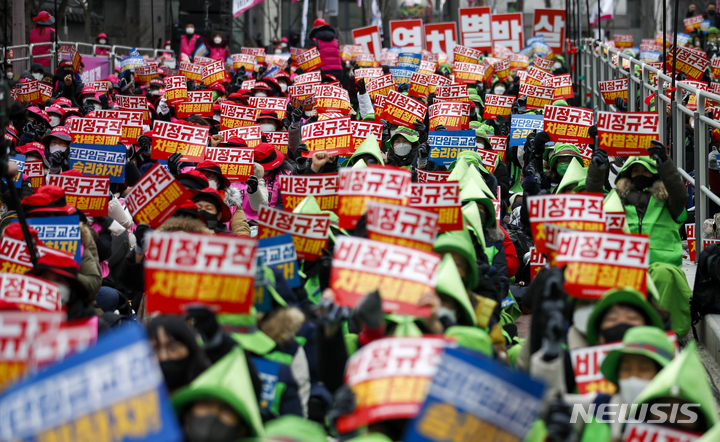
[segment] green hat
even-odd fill
[[[554,155],[550,158],[549,163],[551,169],[554,168],[559,158],[568,156],[577,158],[582,164],[582,158],[579,150],[574,144],[568,143],[556,143],[554,147]]]
[[[715,442],[720,440],[720,425],[715,425],[701,437],[695,442]]]
[[[298,442],[327,442],[327,434],[321,425],[317,422],[289,414],[268,421],[265,426],[265,436],[271,438],[275,437],[291,439]]]
[[[253,353],[260,355],[264,355],[270,353],[277,345],[274,340],[260,330],[257,330],[251,333],[231,333],[231,337],[242,346],[241,347]]]
[[[339,220],[338,215],[331,211],[327,210],[322,210],[317,202],[316,198],[312,195],[307,195],[295,208],[292,212],[298,214],[309,214],[311,215],[326,214],[330,215],[330,222],[337,224]],[[328,236],[331,241],[335,243],[335,236],[330,226],[328,229]],[[347,234],[347,233],[344,229],[340,229],[342,233]]]
[[[482,105],[483,104],[483,100],[482,99],[477,93],[471,94],[469,92],[469,100],[471,100],[473,102],[478,102]]]
[[[456,180],[458,183],[468,170],[470,166],[464,161],[459,162],[455,161],[455,162],[451,164],[451,173],[446,180],[449,182],[455,182]]]
[[[372,112],[367,114],[363,117],[363,121],[373,121],[375,120],[375,116],[374,112]]]
[[[555,188],[555,193],[563,193],[565,188],[573,184],[578,184],[579,187],[582,183],[583,188],[584,187],[588,172],[588,169],[584,167],[580,162],[576,161],[571,161],[571,162],[559,185]]]
[[[483,227],[486,228],[491,229],[496,227],[496,215],[494,205],[492,199],[485,194],[475,182],[471,180],[460,192],[460,199],[462,204],[472,201],[474,201],[484,206],[487,215]]]
[[[691,341],[676,358],[671,361],[664,369],[660,371],[640,394],[636,400],[637,404],[647,403],[656,399],[667,398],[675,398],[694,403],[700,404],[700,412],[704,415],[708,429],[718,422],[718,412],[712,390],[706,376],[706,371],[697,351],[695,341]]]
[[[605,313],[612,305],[619,304],[627,304],[631,305],[643,313],[646,319],[646,325],[656,327],[663,330],[663,322],[656,310],[650,304],[640,292],[630,288],[608,290],[596,304],[588,320],[587,332],[586,335],[589,345],[594,345],[598,344],[598,338],[600,322]]]
[[[374,135],[371,134],[361,143],[351,157],[344,162],[343,165],[344,166],[352,167],[358,160],[359,156],[365,154],[370,154],[377,160],[380,165],[384,165],[382,157],[382,153],[379,146],[378,142]]]
[[[621,178],[626,171],[629,173],[630,168],[635,164],[640,164],[647,168],[652,174],[657,174],[657,166],[655,161],[648,156],[633,156],[628,158],[621,169],[616,176],[615,183]]]
[[[434,246],[435,253],[443,254],[451,252],[456,252],[465,258],[470,269],[470,273],[467,277],[468,288],[473,289],[478,284],[479,276],[477,265],[477,256],[468,230],[465,228],[461,230],[445,232],[439,235],[436,240]]]
[[[462,205],[462,210],[463,218],[466,223],[469,230],[474,233],[480,244],[483,251],[486,247],[486,245],[479,210],[477,205],[477,201],[472,201]]]
[[[605,358],[601,366],[601,372],[607,380],[617,385],[618,383],[618,370],[622,355],[628,354],[643,355],[657,362],[661,367],[665,367],[673,358],[675,349],[664,331],[656,327],[648,326],[637,326],[629,329],[625,334],[622,342],[623,348],[610,351]]]
[[[419,140],[419,136],[418,132],[412,129],[403,126],[399,126],[396,131],[393,135],[390,140],[390,145],[391,147],[394,141],[397,136],[403,136],[408,142],[413,143],[417,143]]]
[[[559,106],[569,106],[569,105],[566,100],[562,99],[558,100],[553,101],[552,105]]]
[[[490,357],[493,357],[493,350],[491,338],[487,332],[477,327],[459,326],[452,326],[445,331],[445,336],[454,338],[457,342],[458,346],[475,351]]]
[[[458,315],[457,320],[460,325],[475,326],[477,322],[475,313],[467,292],[452,256],[447,252],[443,257],[437,271],[437,281],[436,292],[447,296],[455,300],[462,309],[466,320],[461,323],[462,318]]]
[[[191,383],[177,391],[171,399],[177,415],[181,415],[192,403],[207,399],[213,399],[223,402],[232,408],[247,426],[251,436],[264,436],[263,425],[249,372],[244,350],[238,346],[231,351],[201,374]]]
[[[398,337],[419,337],[423,336],[423,332],[415,322],[418,318],[411,316],[395,314],[386,314],[384,315],[386,323],[391,323],[395,324],[393,336]]]
[[[718,28],[717,28],[713,26],[708,29],[708,34],[713,33],[719,33]]]
[[[493,135],[495,134],[494,130],[495,131],[494,127],[486,123],[482,122],[480,124],[481,129],[482,127],[488,135]]]
[[[477,94],[477,88],[473,87],[469,87],[468,86],[467,91],[469,95],[474,94],[478,95]]]
[[[367,167],[367,165],[363,159],[360,159],[351,166],[351,168],[363,168]]]
[[[448,169],[452,171],[457,163],[461,161],[465,161],[469,165],[473,165],[480,170],[481,173],[486,176],[489,175],[489,171],[485,168],[482,162],[482,157],[474,150],[464,150],[459,153],[455,162],[451,163]]]

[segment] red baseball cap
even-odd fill
[[[272,144],[266,143],[261,143],[254,147],[254,161],[262,165],[265,172],[268,172],[277,168],[282,164],[285,158],[284,154],[279,150],[275,148]]]
[[[219,176],[222,181],[223,186],[222,189],[226,188],[230,186],[230,182],[223,174],[221,169],[218,164],[212,161],[206,161],[201,162],[197,165],[195,170],[202,172],[210,172],[214,173]]]

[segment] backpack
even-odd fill
[[[695,326],[706,314],[720,314],[720,245],[716,244],[712,244],[702,251],[699,258],[693,293],[691,300],[691,315],[693,332],[697,341]]]

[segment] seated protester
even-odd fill
[[[54,127],[60,126],[62,118],[64,114],[64,108],[60,106],[57,103],[53,105],[46,108],[46,111],[50,119],[50,123],[49,124],[51,128],[56,128]]]
[[[377,165],[384,166],[385,164],[386,155],[381,151],[379,143],[374,135],[369,135],[358,147],[350,158],[349,158],[342,163],[342,167],[363,167],[371,165]]]
[[[262,421],[258,405],[258,399],[254,392],[245,355],[241,348],[236,347],[225,356],[206,370],[188,385],[175,392],[172,400],[182,428],[187,440],[195,442],[233,442],[244,438],[262,437],[264,433]]]
[[[54,79],[55,83],[54,87],[55,91],[54,96],[69,101],[68,107],[80,107],[80,104],[76,100],[77,95],[81,92],[81,84],[77,81],[73,67],[72,61],[68,60],[62,60],[59,64],[55,71]]]
[[[69,160],[71,136],[70,127],[62,126],[58,126],[53,128],[51,133],[43,138],[41,142],[45,147],[45,156],[48,160],[50,172],[56,174],[70,170]]]
[[[33,142],[40,142],[47,133],[47,129],[50,123],[50,119],[45,111],[36,106],[30,106],[27,110],[26,121],[22,123],[22,126],[15,126],[18,128],[22,127],[22,132],[17,146],[19,151],[20,147]]]
[[[224,202],[218,191],[209,187],[199,191],[192,199],[197,205],[200,215],[204,217],[207,223],[208,228],[212,230],[216,233],[228,233],[227,224],[231,219],[231,215],[230,210]]]
[[[568,167],[573,158],[582,163],[582,158],[578,149],[575,145],[568,143],[556,143],[554,146],[554,153],[549,162],[549,171],[542,173],[544,169],[543,162],[545,151],[545,144],[551,141],[547,132],[538,132],[534,140],[534,150],[524,153],[527,158],[525,166],[526,168],[532,160],[535,167],[535,171],[541,175],[540,189],[547,191],[554,191],[554,189],[560,182]]]
[[[581,404],[589,408],[590,404],[612,404],[617,407],[623,404],[631,405],[662,369],[672,361],[675,351],[665,332],[655,327],[645,326],[637,326],[628,330],[623,339],[622,348],[610,351],[603,360],[600,370],[607,380],[618,386],[618,391],[613,395],[590,393],[583,395],[565,395],[565,402],[569,404]],[[583,426],[582,420],[578,420],[578,426],[582,427],[580,442],[609,442],[622,436],[622,424],[620,418],[609,423],[598,422],[594,417],[593,420]]]
[[[279,176],[284,175],[288,176],[293,175],[294,167],[285,157],[285,155],[271,144],[267,143],[261,143],[254,147],[254,161],[262,167],[265,186],[267,190],[267,204],[271,207],[277,207],[281,205]],[[252,206],[249,196],[243,203],[243,208],[249,220],[257,219],[257,212],[258,208]],[[248,196],[250,195],[251,185],[248,181]],[[261,186],[257,186],[259,190],[263,190]]]
[[[189,326],[182,317],[163,315],[152,319],[146,326],[149,338],[163,374],[167,388],[170,394],[190,383],[211,365],[203,350],[199,347],[194,329]]]
[[[442,334],[452,327],[476,327],[477,321],[473,305],[461,277],[452,255],[448,253],[444,255],[437,271],[437,283],[436,292],[441,304],[438,306],[437,313],[427,321],[430,328],[437,334]],[[441,326],[433,329],[432,320],[436,317]]]
[[[283,124],[279,119],[276,112],[267,110],[261,112],[256,121],[260,126],[261,132],[265,133],[267,132],[282,131],[286,130]]]
[[[280,72],[276,74],[275,79],[282,93],[286,96],[288,92],[289,87],[292,83],[290,78],[290,74],[284,71],[280,71]]]
[[[500,156],[498,156],[495,169],[491,175],[495,178],[497,184],[501,189],[501,195],[495,195],[503,201],[508,201],[510,194],[510,174],[507,166]],[[484,123],[479,123],[475,129],[476,133],[476,147],[487,150],[494,151],[488,137],[493,136],[495,129],[491,126]],[[489,184],[487,185],[493,190],[494,190]],[[477,145],[479,141],[481,146]]]
[[[449,165],[449,170],[454,171],[456,167],[460,167],[460,169],[455,176],[465,176],[465,165],[469,168],[475,169],[473,173],[473,178],[481,177],[493,198],[497,198],[497,192],[498,182],[494,175],[489,172],[484,166],[482,162],[482,158],[476,151],[463,151],[458,154],[458,159]],[[466,163],[464,165],[459,163]]]
[[[577,193],[585,191],[585,185],[588,172],[588,169],[584,167],[577,161],[572,161],[559,184],[555,189],[555,194],[566,193]]]
[[[100,100],[96,98],[96,90],[91,86],[85,86],[79,96],[78,99],[80,110],[86,115],[93,111],[102,110],[102,106]]]
[[[243,195],[242,190],[232,185],[228,179],[223,175],[220,167],[217,163],[210,161],[203,161],[196,166],[195,171],[199,172],[204,175],[208,182],[208,187],[216,189],[232,215],[228,228],[238,236],[250,236],[250,230],[244,210],[242,210],[243,202]],[[239,138],[233,137],[226,143],[221,143],[220,146],[245,145]],[[257,181],[256,176],[251,176],[247,182],[253,182]]]

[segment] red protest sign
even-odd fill
[[[423,48],[423,22],[419,19],[412,20],[392,20],[389,22],[391,41],[390,46],[394,46],[404,48],[414,48],[419,49]]]
[[[22,312],[9,310],[0,312],[0,320],[3,325],[3,333],[0,339],[0,348],[4,349],[0,356],[0,390],[20,378],[27,368],[29,356],[29,349],[37,336],[46,332],[53,332],[59,329],[66,316],[65,312]]]
[[[205,150],[209,136],[209,128],[202,126],[156,120],[153,129],[151,158],[156,159],[166,160],[174,153],[178,152],[183,154],[181,161],[200,162],[204,160]]]
[[[0,303],[11,304],[18,309],[26,311],[49,311],[53,312],[62,310],[62,303],[57,285],[36,277],[22,274],[10,273],[4,273],[0,275]]]
[[[603,194],[558,194],[556,195],[541,195],[528,197],[528,214],[531,222],[533,238],[538,251],[545,254],[551,251],[546,244],[551,241],[546,232],[546,225],[552,225],[580,231],[602,232],[605,228],[605,217],[603,209]]]
[[[554,88],[532,85],[525,83],[520,84],[519,94],[527,96],[526,108],[531,110],[536,109],[542,110],[545,106],[550,105],[554,100]]]
[[[533,67],[534,67],[548,73],[552,73],[552,69],[554,62],[553,60],[535,56],[533,59]]]
[[[176,231],[174,232],[154,232],[150,237],[144,261],[145,277],[146,306],[148,313],[183,314],[188,304],[203,304],[215,310],[219,313],[246,314],[250,312],[253,302],[257,241],[230,235],[207,235]]]
[[[418,97],[420,98],[427,97],[429,93],[429,86],[427,76],[423,74],[417,73],[413,73],[411,78],[410,87],[407,94],[411,97]]]
[[[572,81],[569,74],[562,75],[558,75],[551,77],[547,78],[542,82],[542,86],[546,87],[550,87],[554,89],[554,100],[566,99],[573,98],[574,94],[572,86]]]
[[[75,47],[75,46],[71,45],[69,48],[68,54],[73,66],[73,70],[77,73],[81,62],[82,58]]]
[[[175,105],[178,118],[185,119],[194,114],[204,117],[212,117],[213,115],[212,91],[208,90],[201,91],[188,91],[186,101]]]
[[[633,44],[633,34],[620,34],[618,35],[614,35],[613,38],[615,45],[618,49],[628,48],[632,48]]]
[[[389,243],[356,237],[343,236],[338,238],[334,249],[330,279],[330,286],[337,294],[336,303],[341,306],[354,307],[369,293],[378,290],[382,301],[383,312],[425,317],[430,315],[430,306],[417,307],[418,302],[424,293],[435,288],[437,276],[436,272],[441,259],[439,255]]]
[[[249,105],[256,108],[256,118],[264,111],[272,111],[276,112],[278,119],[282,120],[286,115],[286,97],[248,97],[248,103]]]
[[[684,47],[677,47],[677,56],[676,67],[679,72],[684,72],[690,80],[701,80],[702,76],[709,64],[707,57],[704,52],[694,50]],[[673,55],[672,51],[669,51],[667,56],[669,65],[672,65],[673,61]]]
[[[424,176],[425,182],[411,183],[408,202],[408,206],[418,208],[437,213],[439,217],[438,222],[439,233],[455,230],[462,230],[463,226],[463,217],[461,211],[461,203],[459,197],[459,184],[456,182],[446,182],[448,175],[429,175],[438,173],[427,172]],[[427,181],[431,179],[439,180],[444,178],[444,181]]]
[[[455,22],[447,22],[443,23],[424,24],[424,36],[427,50],[436,54],[443,53],[452,55],[454,46],[458,44],[457,30]]]
[[[315,108],[319,113],[338,112],[346,115],[350,113],[351,106],[348,91],[340,87],[329,85],[319,85],[315,87],[314,95],[315,97]]]
[[[699,14],[692,17],[686,18],[683,21],[686,33],[691,33],[696,30],[700,30],[702,21],[704,20],[703,14]]]
[[[438,214],[430,211],[392,204],[381,203],[371,200],[367,205],[367,211],[366,218],[368,239],[379,241],[411,248],[428,252],[432,252],[435,239],[438,232]]]
[[[490,173],[494,173],[497,164],[498,154],[499,153],[489,150],[477,148],[477,153],[481,156],[483,165]]]
[[[338,173],[333,174],[324,174],[291,176],[283,175],[279,177],[283,206],[285,210],[290,211],[294,210],[303,199],[312,194],[321,210],[328,210],[337,213],[338,201]]]
[[[461,85],[457,85],[441,86],[437,87],[435,91],[436,97],[436,102],[441,101],[457,101],[462,102],[469,103],[469,94],[467,90],[468,89],[466,83]]]
[[[702,435],[701,433],[672,428],[667,426],[644,423],[631,422],[626,425],[623,437],[622,442],[694,442],[700,439]]]
[[[382,76],[383,72],[382,68],[361,68],[354,71],[356,79],[364,78],[366,83],[370,80]]]
[[[254,56],[257,62],[261,63],[265,61],[265,47],[242,47],[240,53]]]
[[[460,33],[462,37],[462,43],[464,46],[482,51],[492,52],[492,35],[491,12],[490,7],[472,7],[468,8],[459,8],[459,23]]]
[[[711,71],[713,75],[717,78],[720,78],[720,58],[713,58],[711,62]]]
[[[527,78],[522,82],[531,85],[535,85],[539,86],[543,85],[543,81],[553,77],[553,75],[534,66],[527,70]]]
[[[417,169],[417,183],[442,183],[447,182],[447,179],[452,172],[448,171],[428,171]]]
[[[95,316],[88,319],[78,320],[63,324],[59,329],[53,329],[35,336],[33,340],[29,355],[28,366],[30,370],[36,370],[40,368],[48,367],[62,361],[68,356],[79,353],[94,345],[97,341],[99,316]]]
[[[486,70],[484,66],[476,63],[454,62],[453,65],[453,71],[455,75],[455,81],[458,83],[474,84],[482,80]]]
[[[198,83],[202,81],[202,65],[190,63],[191,62],[180,62],[180,70],[181,74],[185,76],[189,80],[194,81]]]
[[[86,83],[85,82],[85,86],[91,87],[95,89],[97,91],[95,92],[104,93],[109,92],[110,82],[106,80],[101,80],[103,81],[90,81]]]
[[[267,139],[270,144],[274,145],[275,148],[279,150],[284,154],[288,154],[289,132],[287,131],[273,131],[271,132],[263,132]]]
[[[608,112],[598,111],[596,126],[598,130],[599,142],[600,147],[605,150],[612,156],[630,156],[637,155],[642,156],[648,154],[646,148],[651,146],[651,140],[659,139],[658,130],[658,114],[650,112],[634,112],[630,113]]]
[[[689,259],[694,262],[696,261],[696,243],[695,228],[695,224],[685,224],[685,228],[688,245]]]
[[[685,80],[679,83],[691,86],[697,89],[697,90],[706,91],[708,90],[708,86],[706,82],[702,81]],[[697,110],[697,97],[696,93],[684,92],[689,95],[689,98],[686,107],[691,110]],[[712,84],[717,84],[720,86],[717,82]]]
[[[411,180],[411,174],[409,170],[386,166],[370,166],[365,168],[344,168],[340,170],[338,191],[339,199],[339,207],[338,211],[340,228],[352,229],[356,227],[358,219],[365,213],[367,201],[371,200],[375,201],[399,204],[404,203]]]
[[[502,82],[506,81],[509,78],[511,66],[511,62],[510,59],[505,59],[503,60],[499,60],[493,63],[492,66],[495,73],[498,77],[498,80]]]
[[[454,63],[460,62],[465,63],[470,63],[479,64],[479,57],[484,54],[479,50],[464,46],[458,45],[454,47],[453,62]]]
[[[226,77],[223,61],[219,60],[216,60],[211,63],[202,66],[202,82],[210,88],[225,81]]]
[[[46,177],[48,185],[52,185],[60,187],[65,191],[66,198],[66,202],[80,210],[87,216],[108,216],[108,205],[109,177],[105,177],[85,176],[81,177],[65,175],[50,174]]]
[[[215,59],[208,57],[198,56],[194,56],[193,61],[194,63],[199,65],[204,66],[212,63],[215,62]]]
[[[553,52],[558,54],[564,52],[566,10],[562,9],[535,9],[533,23],[533,36],[543,36],[546,44],[551,48]]]
[[[254,151],[252,148],[234,147],[214,147],[208,146],[206,149],[205,159],[216,162],[222,171],[222,174],[232,182],[237,182],[246,181],[249,176],[253,174]]]
[[[491,18],[492,24],[493,44],[507,47],[514,52],[519,52],[524,45],[523,20],[523,14],[520,12],[518,13],[492,14]]]
[[[547,260],[545,256],[538,251],[536,247],[531,247],[530,250],[531,255],[530,258],[530,277],[531,281],[536,277],[539,271],[547,265]]]
[[[606,212],[606,227],[605,231],[613,233],[624,233],[623,230],[626,220],[626,214],[624,210],[621,212]]]
[[[558,265],[566,265],[564,288],[571,297],[599,299],[608,289],[630,287],[642,293],[646,293],[646,279],[649,262],[649,237],[642,235],[633,235],[605,232],[577,232],[572,231],[559,233],[557,254],[555,258]]]
[[[102,119],[121,120],[122,127],[121,132],[120,143],[127,144],[131,144],[136,142],[138,137],[142,134],[143,120],[143,112],[139,111],[116,110],[105,110],[95,111],[96,117]]]
[[[391,91],[396,91],[396,85],[393,79],[392,74],[387,74],[380,77],[374,79],[367,83],[366,89],[370,96],[374,102],[376,95],[381,95],[386,96]]]
[[[512,105],[516,100],[516,96],[506,95],[487,94],[485,98],[485,102],[483,118],[488,119],[496,119],[499,115],[507,117],[511,114]]]
[[[302,68],[306,72],[310,72],[323,66],[324,64],[317,47],[312,48],[307,50],[296,56],[296,60],[298,67]]]
[[[309,152],[303,155],[310,158],[314,152],[324,151],[332,155],[351,155],[354,151],[352,140],[350,118],[341,118],[319,121],[304,125],[301,130],[303,143],[307,145]]]
[[[256,109],[252,107],[233,104],[232,102],[225,101],[221,103],[221,121],[220,130],[224,130],[238,128],[236,127],[248,126],[256,124]]]
[[[510,61],[510,68],[513,69],[523,70],[528,68],[529,64],[529,58],[522,54],[513,54],[508,57]]]
[[[370,135],[374,135],[377,140],[381,140],[382,128],[382,124],[368,121],[351,121],[351,130],[353,151]]]
[[[490,57],[485,57],[482,62],[483,70],[484,70],[482,80],[487,83],[494,75],[494,63],[498,61],[498,59]]]
[[[448,78],[437,74],[432,73],[426,75],[426,79],[428,83],[429,93],[435,93],[438,87],[446,87],[452,85],[452,81]]]
[[[0,272],[5,273],[11,273],[24,274],[33,268],[27,248],[27,243],[23,240],[19,240],[4,235],[0,243]],[[73,256],[67,253],[47,247],[36,244],[36,248],[37,256],[40,257],[49,254],[73,258]],[[29,306],[21,305],[20,310],[38,309]],[[47,308],[47,310],[55,311],[61,309],[58,303],[55,308]]]
[[[143,111],[143,120],[144,124],[150,125],[151,122],[146,97],[144,96],[118,95],[116,97],[116,103],[119,110]]]
[[[593,110],[567,106],[561,106],[549,105],[544,107],[544,131],[548,133],[552,141],[557,142],[582,143],[591,143],[595,140],[589,135],[589,129],[593,124]]]
[[[354,44],[362,46],[363,51],[374,55],[377,60],[381,56],[382,45],[379,30],[377,25],[373,25],[361,28],[353,29],[352,33]]]
[[[24,170],[24,172],[31,180],[31,187],[36,190],[45,184],[45,175],[43,170],[44,164],[42,159],[26,159]]]
[[[623,347],[622,342],[615,342],[606,344],[579,348],[571,350],[570,354],[576,385],[578,390],[578,394],[595,393],[601,393],[611,395],[615,393],[617,389],[616,385],[605,379],[600,369],[602,363],[609,352]]]
[[[429,128],[432,132],[437,126],[442,125],[449,131],[467,129],[469,126],[469,112],[470,104],[466,103],[454,102],[437,102],[430,106],[429,111]]]
[[[36,80],[31,80],[18,84],[16,88],[18,97],[18,99],[21,103],[26,102],[33,104],[40,103],[41,99],[40,94],[38,87],[39,82]]]
[[[247,72],[252,72],[254,69],[256,58],[255,56],[248,54],[244,54],[232,54],[231,57],[233,64],[233,70],[236,70],[244,66]]]
[[[229,142],[230,137],[238,137],[245,141],[248,147],[252,148],[260,144],[262,137],[262,133],[259,125],[254,125],[250,126],[245,126],[237,127],[233,129],[221,130],[220,134],[223,138],[223,142]]]
[[[40,95],[40,99],[39,103],[45,103],[48,99],[52,98],[53,90],[53,86],[42,83],[38,83],[37,85],[37,89]]]
[[[503,136],[489,136],[488,139],[491,145],[493,150],[498,153],[498,155],[503,162],[505,161],[505,154],[507,150],[508,138]]]
[[[72,143],[77,144],[87,144],[110,145],[118,144],[122,135],[122,122],[119,120],[115,120],[96,118],[74,118],[71,122]]]
[[[258,213],[258,239],[268,238],[291,232],[298,259],[313,261],[322,255],[322,249],[327,247],[330,218],[329,214],[308,215],[304,214],[296,214],[262,205]]]
[[[385,106],[381,117],[391,123],[407,127],[412,127],[416,120],[423,121],[427,110],[427,106],[416,100],[392,90],[388,94],[385,102]]]
[[[628,79],[625,77],[618,79],[598,82],[600,91],[606,104],[614,105],[615,101],[615,98],[619,97],[626,101],[628,98]]]
[[[158,163],[144,175],[132,189],[125,199],[128,209],[138,223],[149,224],[151,228],[155,229],[174,213],[192,194],[177,181]]]
[[[167,100],[169,104],[175,104],[186,101],[188,97],[188,93],[186,83],[186,78],[183,76],[173,76],[171,77],[165,77],[164,81],[165,87],[165,94],[164,96]]]
[[[154,65],[147,65],[139,66],[135,68],[135,74],[137,81],[141,84],[145,84],[149,83],[152,78],[159,75],[158,72],[158,66],[153,64]]]

